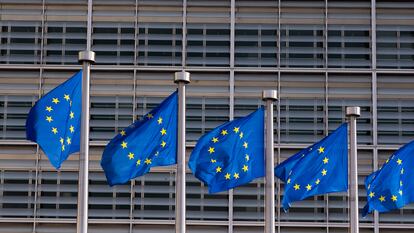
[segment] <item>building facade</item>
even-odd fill
[[[322,138],[345,121],[345,106],[360,106],[362,114],[358,121],[359,202],[362,209],[366,200],[364,178],[383,163],[398,147],[414,138],[414,2],[407,0],[259,0],[94,0],[88,8],[88,0],[0,0],[0,232],[75,232],[76,224],[78,154],[73,154],[58,172],[52,168],[42,151],[34,144],[25,140],[25,119],[30,108],[38,98],[79,70],[76,55],[90,43],[97,56],[91,75],[91,123],[89,225],[90,232],[174,232],[175,186],[175,167],[161,167],[124,185],[109,188],[99,163],[102,151],[108,140],[124,127],[153,108],[176,88],[173,79],[174,72],[184,69],[191,73],[192,81],[187,88],[187,150],[189,154],[200,136],[226,121],[243,116],[263,105],[260,91],[271,88],[278,90],[280,100],[275,110],[275,160],[280,162],[296,152]],[[192,233],[241,232],[264,232],[264,185],[262,179],[229,192],[210,195],[204,186],[188,171],[187,176],[187,231]],[[348,193],[334,193],[298,202],[286,213],[276,206],[277,232],[291,233],[348,232]],[[414,205],[409,205],[403,209],[359,219],[362,233],[414,232]],[[276,203],[280,203],[284,185],[276,181]],[[87,36],[88,27],[93,34]]]

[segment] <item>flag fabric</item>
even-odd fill
[[[153,110],[148,113],[140,120],[135,122],[123,130],[108,143],[103,153],[101,161],[101,165],[105,173],[108,182],[110,186],[118,184],[123,184],[132,179],[149,172],[151,167],[172,165],[176,163],[177,137],[177,92],[174,92]]]
[[[282,205],[285,211],[290,207],[292,202],[302,200],[311,196],[334,192],[346,191],[348,186],[348,150],[347,123],[345,123],[329,135],[320,141],[307,148],[302,150],[289,158],[280,164],[275,169],[275,175],[285,183],[285,190],[282,202]]]
[[[52,165],[58,170],[61,166],[62,162],[66,160],[70,154],[80,151],[80,137],[81,115],[82,77],[82,71],[80,71],[72,77],[49,92],[35,103],[29,113],[26,122],[26,138],[37,143],[49,159]]]
[[[414,170],[412,166],[414,163],[414,141],[412,141],[405,145],[395,152],[383,165],[380,169],[374,172],[367,177],[365,183],[365,187],[367,191],[367,203],[363,209],[362,214],[365,218],[366,215],[374,210],[381,212],[386,212],[394,209],[398,209],[403,207],[409,203],[414,202],[414,194],[412,190],[414,189]]]
[[[195,176],[207,185],[210,193],[223,191],[248,183],[256,178],[264,176],[264,109],[261,108],[245,117],[231,121],[219,126],[200,138],[191,154],[189,161],[189,166]]]

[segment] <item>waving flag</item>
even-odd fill
[[[284,209],[287,210],[294,201],[302,200],[308,197],[333,192],[347,191],[348,176],[347,141],[347,124],[345,123],[325,138],[311,146],[302,150],[280,164],[275,169],[275,175],[280,179],[285,182],[285,191],[282,203]]]
[[[151,167],[171,165],[176,163],[177,137],[177,92],[174,92],[157,107],[145,115],[143,119],[132,124],[122,131],[109,142],[104,151],[102,156],[101,165],[105,173],[108,182],[111,186],[125,183],[129,180],[149,172]]]
[[[362,212],[362,215],[365,216],[374,210],[381,212],[386,212],[394,209],[398,209],[403,207],[409,203],[414,202],[414,177],[414,168],[412,167],[414,163],[414,141],[412,141],[395,152],[385,163],[381,168],[370,175],[366,178],[365,185],[367,192],[367,203]]]
[[[212,193],[223,191],[248,183],[256,178],[264,176],[264,109],[261,108],[245,117],[228,122],[214,129],[200,138],[191,154],[189,162],[189,166],[195,176],[209,186],[209,192]]]
[[[81,101],[82,71],[80,71],[69,79],[52,90],[36,102],[30,111],[26,123],[26,135],[27,139],[37,143],[49,159],[52,165],[58,170],[61,166],[62,162],[66,160],[70,154],[80,151],[80,135],[81,113]]]

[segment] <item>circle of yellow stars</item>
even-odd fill
[[[57,126],[56,127],[52,124],[56,123],[55,119],[53,118],[53,114],[55,111],[55,107],[66,101],[69,105],[70,107],[72,106],[72,102],[69,94],[65,94],[64,93],[63,98],[62,102],[58,97],[53,97],[50,104],[46,105],[45,110],[46,114],[45,119],[50,125],[50,133],[57,136],[60,132]],[[71,109],[68,115],[69,117],[68,127],[71,135],[67,136],[66,137],[66,138],[60,136],[58,140],[61,146],[61,148],[60,146],[62,152],[66,150],[66,146],[68,146],[72,144],[72,135],[75,131],[75,127],[74,127],[72,122],[71,122],[75,117],[75,112]],[[64,129],[63,132],[65,131]]]
[[[124,150],[128,151],[127,154],[128,161],[129,160],[135,160],[135,164],[138,168],[141,165],[151,165],[153,162],[153,158],[148,157],[142,160],[141,161],[141,156],[136,156],[136,154],[128,150],[128,143],[126,140],[122,140],[121,144],[120,142],[120,147]],[[144,119],[148,120],[152,120],[154,118],[154,114],[153,113],[149,113],[144,116]],[[159,132],[161,136],[162,137],[167,135],[167,129],[165,128],[163,126]],[[161,148],[165,148],[167,146],[167,142],[163,139],[162,139],[159,145]],[[125,138],[127,136],[127,132],[126,130],[122,130],[118,133],[122,136],[121,137]],[[163,119],[161,116],[156,119],[158,125],[162,125],[163,121]],[[154,154],[155,158],[159,156],[160,152],[157,150]],[[133,128],[133,125],[132,125],[127,128]]]
[[[315,186],[319,185],[321,181],[321,179],[328,174],[328,170],[324,168],[323,168],[320,173],[322,178],[317,178],[313,183],[307,183],[305,186],[306,191],[310,191],[315,188]],[[324,155],[325,151],[325,148],[321,146],[319,146],[319,147],[317,150],[318,155],[322,155],[323,157],[322,161],[323,165],[327,165],[329,163],[329,159],[328,157]],[[301,190],[301,185],[297,183],[294,183],[293,188],[296,192],[297,191]],[[287,184],[291,184],[292,181],[291,178],[288,178],[287,183],[286,181]],[[306,154],[302,154],[302,157],[306,156],[304,155]],[[312,151],[312,148],[310,148],[309,151]],[[290,176],[292,172],[290,172],[289,176]]]
[[[214,144],[207,149],[208,153],[213,157],[215,155],[216,151],[214,145],[220,141],[220,138],[224,138],[225,136],[229,135],[229,131],[226,129],[222,129],[219,134],[219,136],[213,137],[210,141]],[[239,179],[242,173],[244,173],[248,172],[249,168],[248,164],[243,164],[243,165],[240,172],[226,172],[223,176],[225,180],[229,180],[233,179],[235,180]],[[224,168],[220,165],[216,165],[217,161],[217,160],[213,158],[209,161],[213,164],[216,174],[221,173],[222,173]],[[237,134],[240,140],[244,138],[244,134],[240,129],[240,127],[234,127],[231,133],[236,134]],[[242,146],[246,151],[248,148],[248,142],[244,141]],[[248,154],[246,153],[244,157],[246,163],[249,162],[250,158]]]

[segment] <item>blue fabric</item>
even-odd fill
[[[367,202],[361,214],[365,217],[366,215],[374,210],[381,212],[386,212],[394,209],[398,209],[403,207],[409,203],[414,202],[414,171],[413,167],[414,161],[414,140],[399,149],[386,161],[380,169],[374,172],[367,177],[365,183],[365,187],[367,191]]]
[[[66,160],[70,154],[80,151],[81,100],[82,90],[82,71],[80,71],[69,79],[52,90],[36,102],[30,111],[26,123],[26,138],[37,143],[49,159],[52,165],[58,170],[61,166],[62,162]]]
[[[306,199],[308,197],[328,193],[346,191],[348,186],[348,152],[347,124],[345,123],[329,135],[320,141],[307,148],[302,150],[280,164],[275,169],[275,175],[285,183],[285,191],[282,202],[282,205],[285,211],[290,207],[292,202]]]
[[[149,172],[151,167],[172,165],[176,163],[177,137],[177,92],[174,92],[158,106],[143,117],[143,119],[132,124],[123,130],[108,143],[103,153],[101,161],[101,165],[105,173],[108,182],[111,186],[125,183],[129,180]]]
[[[264,109],[261,108],[245,117],[237,119],[226,123],[214,129],[200,138],[191,154],[189,162],[189,166],[195,176],[207,185],[210,193],[221,192],[248,183],[256,178],[264,176]]]

